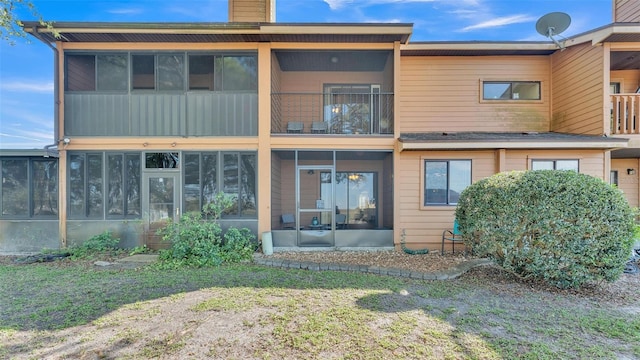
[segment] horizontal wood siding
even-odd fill
[[[566,48],[564,51],[558,51],[551,56],[552,62],[552,80],[553,108],[551,124],[551,130],[559,132],[598,135],[605,133],[603,114],[603,99],[605,88],[608,92],[608,84],[604,85],[604,51],[602,46],[593,46],[588,43]]]
[[[422,158],[429,159],[472,159],[472,181],[474,182],[491,175],[495,172],[495,158],[494,151],[479,151],[459,152],[455,151],[427,152],[417,152],[402,152],[399,157],[399,165],[400,173],[395,175],[396,183],[395,196],[399,197],[399,208],[395,209],[395,215],[399,221],[399,231],[405,230],[406,236],[406,241],[409,247],[413,248],[428,247],[432,249],[439,249],[443,230],[452,228],[454,218],[455,206],[435,206],[421,210],[420,187],[422,186],[421,179],[424,175],[420,173]],[[396,243],[400,240],[396,239]]]
[[[639,180],[640,172],[639,163],[638,159],[611,159],[611,170],[618,170],[618,186],[620,190],[622,190],[631,207],[638,207],[640,204]],[[633,169],[637,172],[632,175],[627,173],[627,169]]]
[[[281,73],[280,80],[280,92],[322,93],[324,84],[382,84],[385,78],[383,72],[337,72],[321,71],[313,72],[287,71]]]
[[[400,173],[395,175],[396,181],[395,196],[399,197],[399,208],[395,210],[395,214],[399,220],[399,229],[405,231],[407,244],[412,248],[428,247],[432,249],[440,249],[441,240],[443,230],[451,228],[454,220],[455,206],[445,206],[421,207],[421,191],[423,174],[421,174],[421,160],[426,159],[472,159],[472,182],[494,175],[497,171],[497,158],[501,154],[494,151],[444,151],[436,152],[406,151],[399,154]],[[529,170],[530,159],[579,159],[580,172],[602,179],[605,167],[605,158],[603,150],[505,150],[504,155],[504,171],[523,170]],[[451,247],[449,242],[444,250],[450,251]]]
[[[615,0],[614,11],[614,22],[640,22],[640,1],[636,0]]]
[[[610,71],[610,82],[617,82],[621,83],[620,93],[635,93],[640,86],[640,70],[619,70],[617,71]]]
[[[524,170],[530,170],[530,160],[542,160],[546,159],[555,160],[579,160],[579,172],[599,178],[603,180],[605,160],[603,150],[512,150],[508,150],[506,153],[506,167],[505,171]]]
[[[274,0],[229,0],[229,22],[268,22],[269,20],[268,8],[270,1],[276,1]]]
[[[415,57],[403,56],[401,60],[400,79],[400,93],[395,93],[399,98],[400,108],[395,111],[401,121],[395,121],[402,132],[457,131],[549,131],[549,59],[543,56],[463,57]],[[541,81],[541,101],[481,101],[481,80],[524,81]]]

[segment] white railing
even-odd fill
[[[611,95],[611,134],[640,134],[640,127],[638,123],[640,119],[640,94],[637,94],[615,94]]]

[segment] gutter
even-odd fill
[[[30,34],[52,49],[54,53],[54,139],[55,143],[44,146],[44,157],[58,157],[59,155],[57,147],[60,140],[59,133],[59,106],[60,102],[59,89],[59,50],[54,46],[53,46],[40,35],[38,26],[34,26]],[[52,148],[57,148],[53,150]]]

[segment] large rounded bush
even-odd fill
[[[525,278],[538,279],[562,288],[579,287],[589,282],[605,280],[614,281],[620,276],[629,257],[633,241],[634,213],[623,196],[621,191],[596,178],[571,171],[540,170],[500,173],[472,184],[462,192],[456,211],[456,216],[467,247],[476,255],[490,257],[500,266]]]

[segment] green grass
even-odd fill
[[[201,269],[157,270],[103,270],[68,262],[65,266],[46,264],[0,267],[0,357],[37,357],[58,344],[73,341],[84,344],[83,352],[53,354],[62,357],[84,356],[107,334],[99,347],[116,351],[124,358],[171,357],[187,356],[194,351],[203,357],[240,358],[378,359],[383,358],[447,359],[602,359],[640,358],[640,319],[611,305],[585,301],[571,303],[571,298],[561,293],[521,292],[517,295],[489,291],[481,282],[462,280],[432,282],[348,272],[321,272],[274,269],[249,265],[235,265]],[[203,345],[198,328],[225,318],[234,319],[234,332],[226,334],[208,333]],[[167,319],[163,309],[182,306],[179,319]],[[160,318],[160,323],[172,325],[153,332],[143,326]],[[81,334],[74,340],[67,338],[77,330]]]

